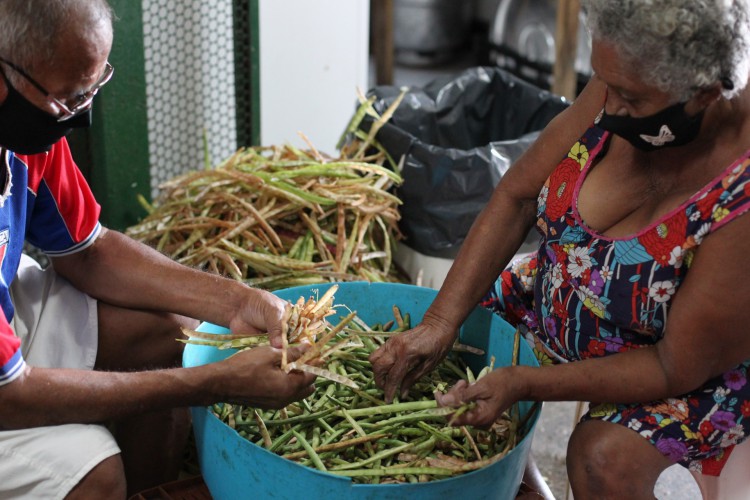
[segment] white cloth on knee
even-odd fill
[[[60,276],[50,267],[43,269],[29,256],[23,255],[16,278],[11,285],[10,292],[15,311],[11,325],[17,335],[22,341],[22,353],[27,363],[32,366],[52,368],[78,368],[93,369],[96,357],[98,343],[98,322],[96,301],[74,287],[64,278]]]
[[[0,432],[0,499],[63,499],[93,468],[104,460],[120,452],[112,435],[105,427],[98,425],[68,424],[64,425],[14,430]]]

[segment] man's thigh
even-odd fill
[[[176,340],[185,338],[181,328],[196,329],[200,321],[169,313],[123,308],[98,301],[99,344],[95,368],[100,370],[125,371],[176,367],[181,365],[184,344]]]

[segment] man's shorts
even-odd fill
[[[50,268],[44,270],[30,257],[24,256],[10,291],[16,311],[11,326],[22,341],[22,352],[25,360],[32,367],[93,369],[96,358],[98,335],[97,305],[95,300],[75,288]],[[64,498],[77,483],[96,465],[120,451],[113,437],[104,426],[71,424],[65,425],[7,431],[0,432],[0,498]]]
[[[32,366],[51,368],[72,368],[93,369],[96,359],[98,340],[97,304],[95,300],[75,288],[64,278],[56,274],[50,266],[43,270],[38,263],[28,256],[23,254],[15,280],[11,283],[10,292],[15,311],[11,326],[16,334],[22,341],[22,353],[27,363]]]
[[[97,425],[70,424],[66,425],[6,431],[0,433],[0,499],[64,499],[83,477],[102,461],[118,453],[119,449],[112,436],[105,427]]]

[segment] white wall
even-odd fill
[[[369,57],[369,0],[259,0],[260,59],[261,145],[274,145],[288,142],[298,146],[306,145],[297,132],[304,133],[318,150],[336,156],[335,145],[356,108],[358,87],[367,91]]]

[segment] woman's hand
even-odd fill
[[[406,397],[410,388],[417,380],[430,371],[440,362],[449,351],[455,340],[457,332],[447,328],[434,326],[423,320],[419,325],[412,329],[392,337],[382,346],[370,355],[369,359],[372,365],[377,385],[384,390],[386,402],[391,402],[399,388],[402,399]]]
[[[457,426],[468,425],[488,430],[492,425],[502,414],[508,408],[516,401],[514,397],[507,370],[501,368],[493,371],[475,382],[470,384],[463,380],[459,381],[445,394],[436,392],[435,397],[439,406],[457,408],[466,403],[474,402],[475,406],[457,417],[452,423]]]
[[[221,379],[221,386],[217,389],[224,396],[218,400],[255,407],[270,409],[278,409],[286,406],[290,403],[304,398],[313,393],[315,376],[304,372],[292,370],[288,374],[281,369],[281,350],[267,346],[244,350],[221,362],[228,370]],[[297,346],[287,349],[288,362],[292,362],[301,356],[308,346]]]

